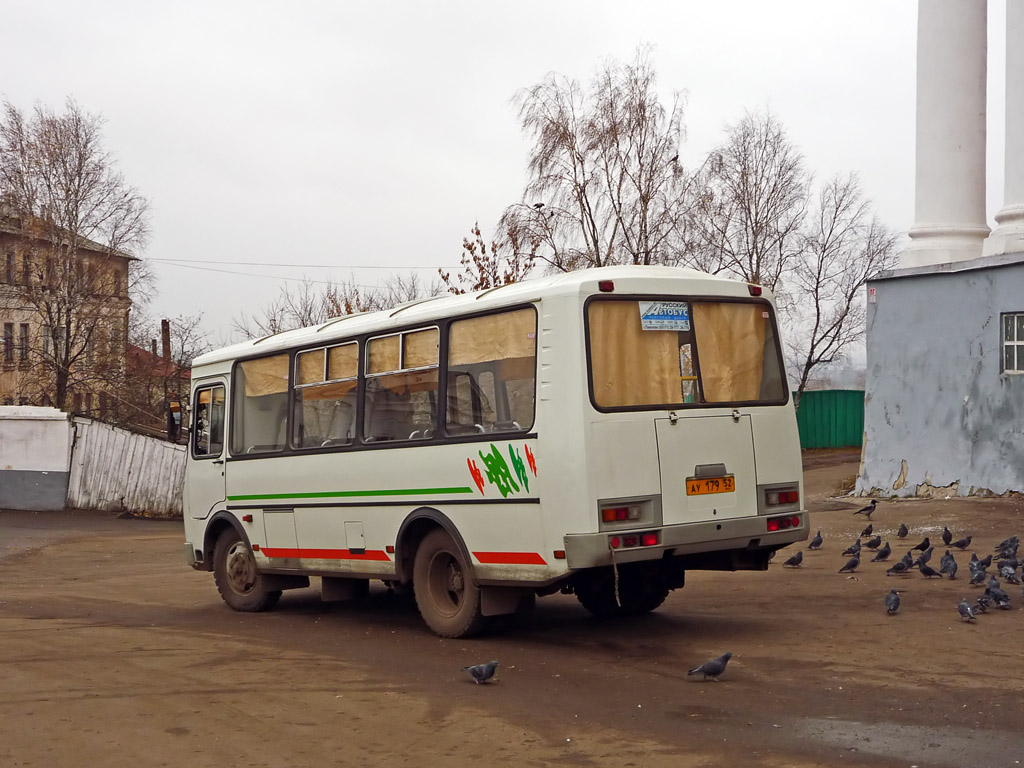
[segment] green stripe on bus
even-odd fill
[[[443,488],[405,489],[348,491],[320,492],[306,492],[262,494],[233,495],[227,497],[229,501],[281,499],[340,498],[364,496],[376,497],[383,496],[404,496],[434,494],[467,494],[472,493],[472,489],[468,487],[450,487]]]

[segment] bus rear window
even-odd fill
[[[653,297],[648,300],[595,299],[587,306],[591,387],[595,405],[601,409],[680,407],[690,405],[758,402],[775,403],[786,402],[782,362],[771,318],[771,307],[768,303],[741,301],[688,301]]]

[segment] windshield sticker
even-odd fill
[[[648,301],[638,301],[641,318],[641,326],[643,331],[690,331],[690,325],[689,304],[684,302]]]

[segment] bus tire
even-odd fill
[[[625,568],[621,571],[617,598],[616,600],[614,576],[610,573],[604,573],[576,584],[575,592],[578,600],[585,609],[598,618],[606,619],[618,616],[635,615],[651,612],[659,607],[666,599],[670,591],[661,578],[641,566],[630,569]]]
[[[262,576],[258,570],[252,550],[242,536],[231,526],[221,532],[217,539],[214,551],[214,577],[219,593],[227,605],[236,611],[247,612],[256,612],[268,609],[276,604],[281,595],[281,590],[268,590],[262,587]]]
[[[590,613],[598,619],[607,619],[623,614],[615,598],[614,585],[613,579],[609,573],[607,578],[598,577],[582,580],[575,585],[574,592],[579,603]]]
[[[413,589],[420,614],[425,622],[436,635],[448,638],[468,637],[481,632],[487,620],[482,614],[480,589],[473,581],[471,569],[459,547],[446,531],[436,528],[424,537],[416,551],[413,572]]]

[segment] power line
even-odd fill
[[[406,266],[366,265],[316,264],[305,264],[262,262],[241,262],[222,260],[192,259],[158,258],[150,258],[146,261],[170,263],[175,265],[194,264],[208,264],[267,267],[298,268],[360,269],[411,270],[426,269],[430,270],[443,269],[456,269],[460,267],[450,266]]]
[[[237,275],[255,277],[274,280],[280,280],[298,282],[306,282],[327,285],[337,285],[337,281],[321,280],[305,277],[292,277],[277,275],[260,274],[246,271],[229,270],[197,266],[193,264],[186,264],[172,263],[168,262],[166,266],[171,266],[202,271],[233,275]],[[372,285],[353,283],[355,287],[367,289],[372,289],[378,287]]]

